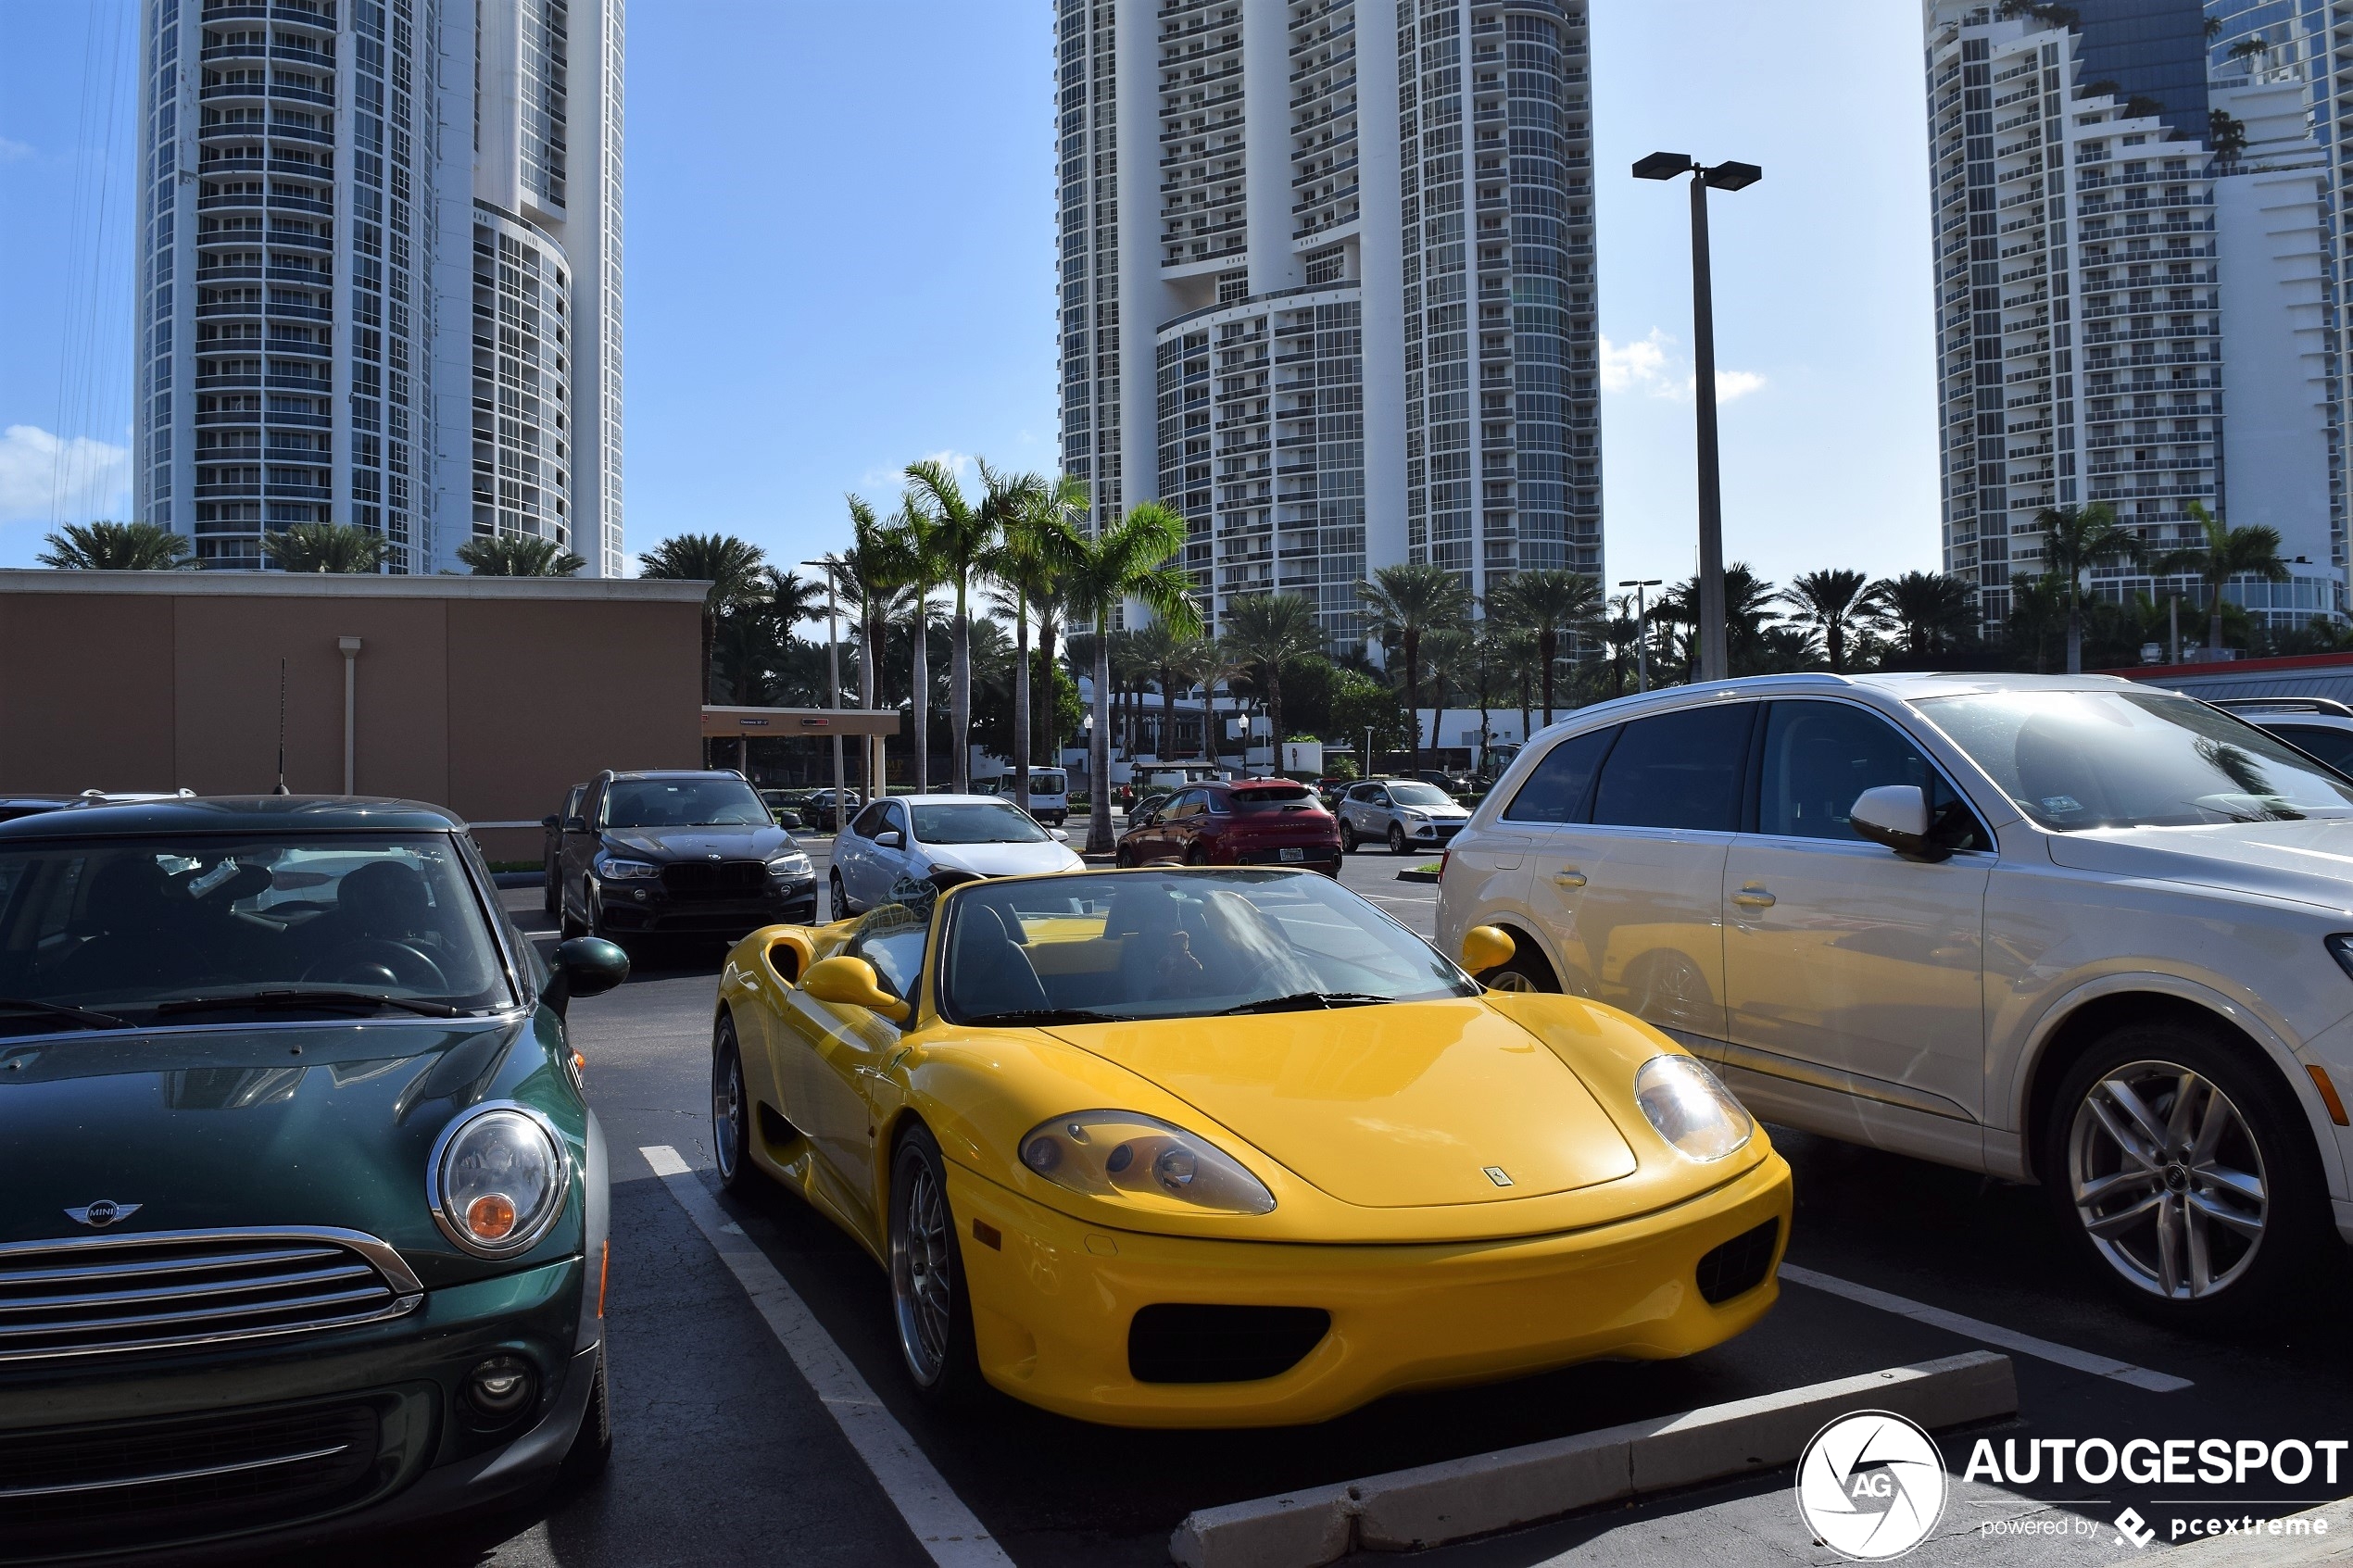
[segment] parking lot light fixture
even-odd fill
[[[1636,178],[1665,182],[1690,173],[1692,254],[1694,384],[1696,413],[1699,521],[1699,624],[1701,680],[1718,681],[1729,676],[1725,606],[1712,297],[1706,206],[1706,190],[1742,191],[1763,178],[1763,170],[1756,165],[1730,161],[1705,167],[1685,154],[1658,152],[1638,160],[1631,169]]]
[[[828,707],[838,712],[840,707],[841,683],[838,657],[837,558],[815,560],[804,560],[800,564],[823,571],[827,588],[827,604],[829,673]],[[834,794],[831,804],[837,831],[842,819],[846,796],[846,767],[842,734],[837,727],[832,738],[834,771]]]

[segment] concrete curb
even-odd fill
[[[1824,1423],[1862,1408],[1891,1411],[1933,1429],[1970,1424],[2016,1412],[2018,1400],[2012,1364],[2005,1355],[1978,1351],[1382,1475],[1196,1512],[1171,1536],[1170,1558],[1186,1568],[1319,1568],[1355,1550],[1415,1550],[1519,1526],[1604,1503],[1791,1463]]]
[[[1441,878],[1439,873],[1421,871],[1416,869],[1410,869],[1399,872],[1395,879],[1401,882],[1425,884],[1438,884]]]

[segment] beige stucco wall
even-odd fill
[[[0,792],[193,789],[201,794],[268,793],[276,784],[280,660],[285,671],[285,780],[296,794],[343,790],[344,664],[337,639],[357,636],[355,791],[446,805],[474,822],[534,821],[559,809],[565,788],[604,768],[699,766],[699,584],[373,578],[309,580],[272,574],[0,572]],[[492,859],[532,859],[539,852],[537,828],[479,833]]]

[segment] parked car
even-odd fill
[[[542,819],[544,872],[543,880],[543,909],[549,916],[560,916],[562,904],[563,875],[561,859],[565,823],[580,815],[582,802],[589,785],[583,784],[570,787],[559,814]]]
[[[965,883],[820,929],[763,933],[735,948],[722,980],[711,1056],[714,1150],[723,1184],[784,1183],[836,1220],[887,1270],[889,1331],[918,1394],[947,1403],[986,1385],[1076,1419],[1136,1426],[1225,1427],[1325,1421],[1398,1388],[1510,1377],[1598,1357],[1688,1356],[1743,1332],[1771,1307],[1792,1198],[1788,1166],[1705,1067],[1655,1031],[1617,1012],[1554,997],[1488,994],[1419,938],[1336,883],[1275,868],[1106,872]],[[1472,963],[1493,965],[1510,946],[1491,931],[1471,939]]]
[[[0,826],[0,1144],[9,1154],[0,1209],[0,1551],[12,1560],[158,1559],[193,1548],[236,1559],[473,1509],[570,1470],[596,1474],[610,1445],[603,1323],[609,1203],[606,1148],[566,1034],[567,1002],[620,983],[628,960],[608,942],[573,940],[546,966],[509,920],[464,823],[436,808],[393,800],[262,796],[57,811]]]
[[[802,809],[807,821],[814,832],[837,832],[843,815],[854,815],[862,803],[862,794],[853,788],[840,791],[838,805],[834,789],[829,787],[808,792]]]
[[[1185,787],[1127,827],[1116,845],[1115,861],[1126,867],[1163,861],[1202,865],[1300,864],[1337,875],[1341,853],[1338,826],[1312,787],[1285,780],[1247,780]]]
[[[789,832],[798,832],[806,825],[799,808],[806,799],[805,793],[768,787],[757,792],[776,824]]]
[[[590,782],[577,814],[561,819],[560,923],[565,935],[590,934],[605,937],[707,934],[732,940],[761,925],[814,920],[817,884],[812,862],[742,775],[730,771],[608,771]]]
[[[1438,927],[1445,941],[1484,923],[1504,928],[1519,952],[1490,983],[1591,996],[1641,1015],[1712,1061],[1751,1110],[1769,1120],[2043,1185],[2075,1248],[2129,1298],[2167,1319],[2233,1315],[2277,1300],[2335,1231],[2352,1233],[2353,1096],[2353,784],[2232,713],[2160,690],[2104,677],[1816,674],[1686,686],[1590,708],[1539,735],[1453,844],[1442,872]]]
[[[2222,698],[2213,703],[2279,736],[2342,773],[2353,775],[2353,706],[2324,698]]]
[[[33,793],[0,796],[0,822],[56,810],[105,805],[140,803],[194,798],[194,791],[183,789],[173,792],[112,792],[92,789],[74,794],[52,793]]]
[[[1352,854],[1364,842],[1383,843],[1392,854],[1444,848],[1470,818],[1470,812],[1444,791],[1418,778],[1367,781],[1349,787],[1336,809],[1342,850]]]
[[[1029,813],[1038,822],[1058,827],[1065,824],[1071,810],[1068,771],[1063,768],[1031,768],[1028,776]],[[1011,773],[975,783],[974,793],[1012,801],[1015,794],[1015,777]],[[1114,793],[1116,800],[1126,787]]]
[[[983,877],[1053,872],[1080,869],[1084,860],[1067,847],[1067,834],[1044,828],[1008,801],[979,795],[925,796],[878,800],[868,805],[837,838],[829,872],[830,909],[833,920],[890,901],[902,884],[944,872]]]
[[[1475,785],[1471,774],[1464,772],[1455,772],[1439,769],[1425,769],[1414,772],[1411,777],[1451,795],[1470,793]]]

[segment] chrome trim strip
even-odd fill
[[[332,1257],[337,1249],[331,1247],[308,1247],[216,1255],[195,1259],[164,1260],[41,1270],[0,1271],[0,1291],[16,1285],[68,1284],[79,1280],[96,1278],[128,1278],[198,1273]]]
[[[171,1483],[289,1465],[333,1456],[349,1450],[353,1445],[346,1443],[324,1449],[259,1460],[132,1477],[36,1487],[0,1488],[0,1500],[88,1493]]]
[[[131,1288],[120,1291],[38,1297],[14,1301],[0,1297],[0,1335],[11,1332],[5,1323],[6,1315],[57,1309],[74,1309],[245,1295],[265,1291],[323,1285],[358,1278],[369,1280],[369,1294],[394,1295],[370,1265],[357,1260],[336,1265],[229,1282],[201,1282]],[[227,1307],[219,1316],[295,1303],[265,1303],[253,1309]]]
[[[1798,1060],[1751,1047],[1729,1042],[1709,1041],[1717,1064],[1821,1089],[1972,1124],[1978,1121],[1962,1105],[1929,1091]]]
[[[67,1348],[32,1350],[0,1350],[0,1363],[44,1360],[57,1360],[93,1355],[183,1349],[248,1340],[361,1326],[406,1315],[424,1300],[422,1293],[397,1298],[391,1304],[371,1312],[294,1323],[185,1336],[170,1338],[107,1342]]]
[[[384,1285],[372,1281],[363,1288],[328,1292],[273,1302],[258,1302],[216,1310],[148,1313],[125,1317],[108,1317],[49,1322],[15,1325],[0,1325],[0,1340],[44,1334],[68,1335],[102,1329],[212,1323],[280,1311],[353,1306],[387,1297]]]
[[[0,1244],[0,1266],[18,1257],[57,1253],[81,1256],[146,1247],[228,1242],[331,1242],[352,1249],[375,1265],[398,1295],[422,1294],[423,1286],[395,1248],[370,1234],[342,1228],[321,1226],[227,1227],[162,1232],[132,1232]]]

